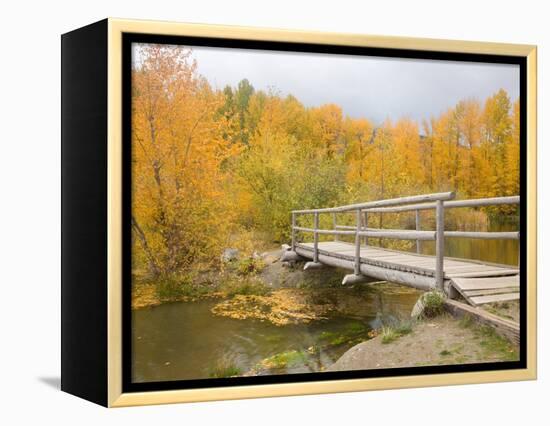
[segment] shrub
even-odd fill
[[[398,332],[399,336],[403,336],[411,333],[412,331],[412,323],[409,321],[404,321],[400,323],[394,328],[397,334]]]
[[[424,304],[423,316],[428,318],[432,318],[438,316],[444,312],[444,306],[446,298],[445,294],[438,290],[433,290],[428,292],[423,295],[423,306]]]
[[[266,283],[255,277],[245,276],[243,277],[231,277],[226,280],[222,286],[223,292],[229,297],[237,295],[266,295],[270,291],[269,287],[264,284]]]
[[[162,301],[175,301],[185,296],[192,296],[194,292],[192,280],[190,276],[165,275],[158,278],[156,282],[156,291],[158,298]]]
[[[236,264],[236,270],[238,274],[243,275],[253,275],[259,273],[266,266],[262,259],[248,258],[239,260]]]

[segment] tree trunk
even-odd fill
[[[147,257],[149,264],[149,270],[152,275],[157,276],[160,274],[160,269],[158,265],[154,255],[148,244],[147,239],[143,231],[134,216],[132,215],[131,219],[132,227],[136,234]]]

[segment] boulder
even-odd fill
[[[226,262],[231,262],[237,260],[239,256],[239,250],[234,248],[225,248],[223,252],[221,258],[222,261],[228,263]]]
[[[423,300],[423,296],[420,296],[413,308],[411,314],[411,318],[416,319],[422,318],[424,310],[425,306]]]
[[[446,297],[445,294],[438,290],[434,289],[421,295],[414,306],[411,313],[411,317],[414,319],[419,319],[425,317],[431,317],[439,315],[442,312]]]

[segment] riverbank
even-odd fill
[[[140,317],[163,317],[163,311],[169,312],[168,321],[182,317],[170,327],[180,331],[188,311],[195,322],[199,316],[213,336],[212,351],[198,356],[210,358],[202,367],[198,364],[189,374],[201,367],[207,377],[227,377],[247,375],[264,375],[346,370],[356,370],[505,361],[518,359],[518,346],[499,336],[493,328],[479,325],[469,319],[460,319],[444,313],[433,318],[411,320],[411,312],[422,291],[388,282],[372,282],[367,285],[341,286],[341,280],[346,272],[335,268],[325,268],[304,272],[302,263],[287,264],[277,261],[280,251],[272,251],[259,257],[227,263],[221,271],[207,272],[193,280],[175,280],[154,283],[135,279],[132,303],[133,310],[141,311]],[[484,306],[485,310],[510,320],[518,319],[519,305],[514,302]],[[160,370],[150,371],[151,377],[165,370],[187,371],[187,365],[166,354],[166,359],[159,360]],[[137,333],[136,338],[140,345],[150,338]],[[241,334],[249,331],[245,345]],[[226,332],[234,328],[233,338]],[[189,335],[184,343],[189,348]],[[228,347],[221,352],[213,349]],[[180,353],[172,348],[169,353]],[[158,319],[166,325],[167,319]],[[144,328],[148,322],[143,318]],[[214,323],[219,330],[214,332]]]
[[[510,361],[519,360],[519,347],[497,334],[493,328],[486,326],[479,326],[469,317],[459,320],[446,313],[436,318],[420,321],[414,324],[406,334],[402,335],[397,334],[394,339],[386,339],[383,333],[373,339],[357,344],[343,354],[327,371],[361,370],[406,367],[438,365],[445,365]]]

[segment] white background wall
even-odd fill
[[[259,424],[264,425],[343,424],[348,421],[360,424],[489,425],[548,424],[550,387],[548,342],[549,294],[544,258],[548,226],[545,220],[549,199],[545,184],[549,177],[546,119],[550,108],[550,97],[546,77],[550,71],[547,51],[550,47],[550,33],[543,1],[432,1],[414,0],[392,1],[316,1],[280,0],[269,2],[236,0],[218,1],[210,0],[182,1],[166,0],[35,2],[21,0],[1,3],[0,88],[0,360],[0,422],[7,425],[31,422],[92,425],[123,424]],[[538,44],[539,48],[539,309],[539,381],[531,382],[465,386],[179,405],[107,410],[58,391],[60,332],[60,34],[108,16],[332,31]]]

